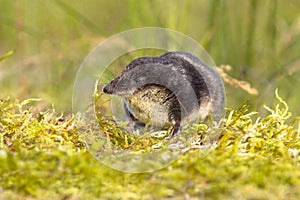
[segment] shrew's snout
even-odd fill
[[[110,84],[106,85],[103,89],[103,92],[107,94],[113,94],[113,89],[112,84]]]

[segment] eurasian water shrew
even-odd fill
[[[204,121],[210,115],[214,121],[219,121],[224,112],[225,102],[225,90],[221,79],[217,72],[212,68],[206,65],[190,53],[182,52],[168,52],[158,57],[143,57],[133,60],[120,75],[103,88],[103,92],[107,94],[116,95],[120,96],[124,98],[124,106],[126,114],[135,125],[142,126],[149,124],[155,128],[167,129],[173,126],[170,138],[178,133],[182,124],[194,121],[199,118]]]

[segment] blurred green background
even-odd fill
[[[87,0],[83,1],[65,0],[0,0],[0,56],[14,49],[14,55],[0,63],[0,99],[10,96],[20,99],[37,97],[44,99],[39,109],[48,108],[52,103],[58,111],[72,112],[72,89],[77,70],[87,54],[100,42],[114,34],[133,28],[153,26],[170,28],[181,32],[191,37],[201,44],[212,57],[217,65],[228,64],[233,68],[229,74],[234,77],[251,83],[259,92],[259,96],[252,96],[241,90],[225,85],[227,90],[228,107],[239,106],[243,100],[250,99],[252,109],[260,110],[264,103],[269,105],[273,103],[275,88],[279,88],[279,93],[288,103],[293,113],[300,116],[300,106],[298,106],[300,82],[300,0],[251,0],[247,1],[231,0],[199,0],[195,1],[165,0],[142,1],[138,0]]]

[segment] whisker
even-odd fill
[[[105,70],[105,74],[108,79],[113,80],[115,77],[114,73],[109,69],[108,68]]]

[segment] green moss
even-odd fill
[[[200,198],[207,199],[297,199],[300,195],[300,156],[299,119],[293,120],[287,105],[276,92],[277,104],[272,108],[265,106],[269,113],[266,117],[257,117],[257,113],[248,111],[248,104],[244,103],[237,109],[228,110],[221,129],[222,136],[215,149],[204,157],[200,148],[192,148],[174,162],[165,168],[151,173],[131,174],[116,171],[103,165],[93,158],[86,150],[82,136],[76,128],[75,118],[71,116],[64,117],[53,110],[48,110],[44,112],[36,112],[31,104],[38,100],[31,99],[21,102],[14,101],[7,99],[0,102],[0,135],[1,139],[0,160],[0,199],[163,199],[196,199]],[[209,127],[206,131],[212,131]]]

